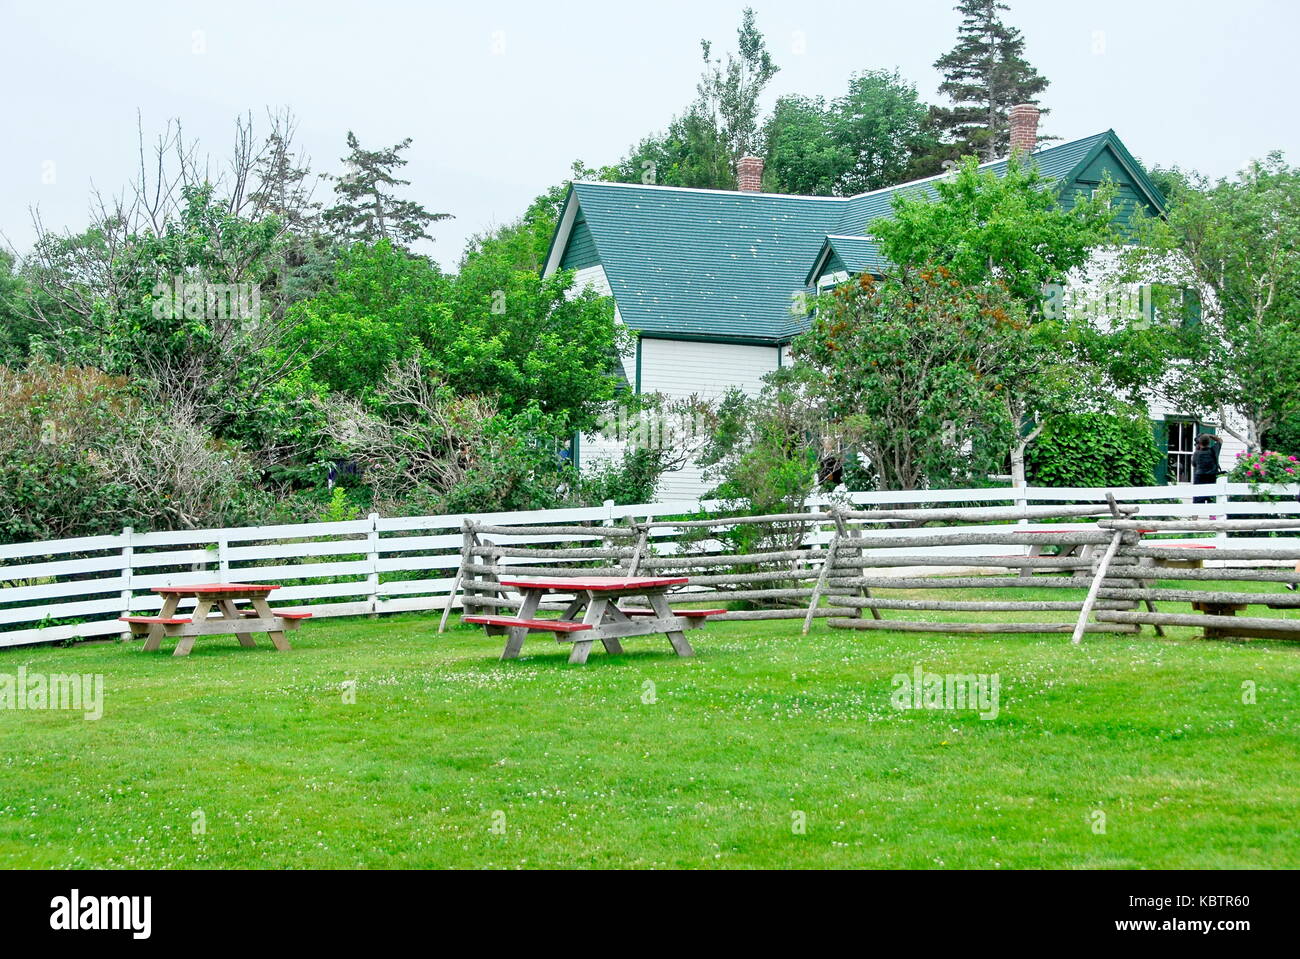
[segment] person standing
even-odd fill
[[[1219,455],[1222,448],[1222,441],[1215,434],[1203,434],[1197,437],[1195,450],[1192,457],[1193,483],[1197,485],[1215,484],[1221,471],[1219,465]],[[1193,503],[1210,503],[1214,501],[1213,496],[1194,497]]]

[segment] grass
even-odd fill
[[[104,676],[105,713],[97,722],[72,712],[0,710],[0,867],[980,867],[1300,867],[1295,809],[1300,808],[1300,645],[1283,641],[1217,642],[1172,629],[1169,636],[1090,636],[1077,648],[1062,636],[959,636],[815,629],[801,639],[798,622],[717,623],[691,634],[699,656],[677,660],[661,636],[627,641],[627,655],[607,658],[597,647],[585,668],[566,665],[567,646],[530,638],[519,661],[499,662],[499,642],[463,626],[439,638],[434,616],[311,622],[292,636],[292,653],[240,649],[233,637],[201,638],[189,658],[142,654],[137,643],[0,651],[0,673],[98,673]],[[971,711],[896,710],[891,678],[918,665],[937,673],[997,673],[1001,679],[1000,714],[986,722]],[[1246,682],[1255,683],[1256,703],[1242,703]],[[343,685],[355,682],[355,703],[345,702]]]

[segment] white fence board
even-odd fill
[[[24,543],[0,545],[0,560],[37,556],[56,555],[77,552],[90,552],[109,549],[120,550],[126,545],[126,538],[121,534],[103,536],[84,537],[32,543]]]
[[[120,576],[111,577],[54,582],[37,585],[0,589],[0,605],[21,602],[60,598],[70,596],[92,595],[108,592],[119,592],[129,587],[128,577]]]
[[[80,537],[0,547],[0,626],[72,618],[86,621],[0,631],[0,647],[121,633],[116,617],[125,612],[158,610],[162,599],[150,590],[165,585],[193,585],[217,580],[285,583],[314,578],[324,582],[285,585],[273,595],[277,607],[301,610],[322,617],[408,610],[442,610],[455,579],[465,519],[496,526],[624,524],[627,519],[695,518],[722,511],[725,504],[713,501],[668,501],[649,504],[461,515],[380,518],[225,529],[181,530]],[[1273,488],[1276,502],[1227,502],[1228,497],[1251,497],[1257,492],[1249,484],[1218,484],[1111,489],[1117,501],[1141,504],[1137,517],[1172,519],[1214,516],[1300,515],[1295,486]],[[864,492],[814,498],[808,510],[823,512],[838,504],[864,509],[973,503],[993,508],[1022,504],[1106,503],[1107,489],[1011,488]],[[672,526],[649,531],[654,556],[708,555],[726,551],[719,538],[731,525],[721,516],[711,535],[683,548]],[[1300,552],[1300,536],[1211,538],[1217,543],[1277,549],[1281,561]],[[590,537],[566,534],[535,536],[488,535],[496,546],[600,540],[594,528]],[[802,542],[805,547],[824,547],[834,534],[829,520],[809,523]],[[961,557],[988,553],[988,547],[966,545],[911,549],[927,555]],[[565,559],[502,557],[499,564],[543,567],[565,565]],[[1077,519],[1016,524],[1018,531],[1047,530],[1088,523]],[[1175,531],[1160,543],[1205,543],[1207,538]],[[907,538],[926,534],[891,522],[891,535]],[[968,530],[1005,530],[1005,525],[991,520]],[[905,555],[907,548],[877,548],[873,555]],[[1027,547],[1000,546],[999,553],[1019,556]],[[1214,496],[1215,503],[1193,504],[1194,496]],[[285,562],[315,557],[333,561],[303,563]],[[414,580],[401,575],[423,571],[428,575]],[[97,573],[104,575],[88,579],[69,578]],[[625,538],[612,545],[632,546]]]

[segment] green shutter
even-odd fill
[[[1200,324],[1202,317],[1202,303],[1198,291],[1186,287],[1183,291],[1183,314],[1184,326],[1190,327]]]
[[[1165,485],[1168,481],[1168,446],[1167,425],[1164,420],[1155,420],[1153,424],[1156,443],[1160,451],[1161,455],[1156,465],[1155,474],[1155,485]]]

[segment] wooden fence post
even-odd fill
[[[840,508],[836,507],[833,512],[838,535],[844,537],[850,541],[863,538],[860,532],[856,535],[848,528],[847,521]],[[872,596],[870,589],[866,587],[858,587],[857,594],[859,598],[868,599]],[[860,546],[856,549],[855,558],[862,561],[865,556],[865,549]],[[855,607],[849,618],[862,618],[862,612],[861,607]],[[881,613],[877,608],[871,607],[871,614],[873,619],[882,619]],[[862,567],[857,567],[859,576],[863,575]]]
[[[808,634],[823,590],[833,568],[840,539],[838,531],[832,538],[827,548],[827,554],[810,598],[807,611],[802,630],[803,636]]]
[[[1086,629],[1087,621],[1098,598],[1098,594],[1111,562],[1125,534],[1124,529],[1116,529],[1105,553],[1098,564],[1094,577],[1080,612],[1071,640],[1072,644],[1079,645]],[[1122,513],[1112,492],[1108,491],[1105,496],[1113,518],[1121,518]]]
[[[1227,479],[1226,475],[1217,477],[1216,504],[1227,507],[1229,500],[1227,493]],[[1227,531],[1221,529],[1216,533],[1215,538],[1216,547],[1223,547],[1227,545],[1228,536]],[[1225,520],[1229,519],[1225,508],[1218,518]]]
[[[120,595],[122,608],[121,616],[129,616],[133,610],[133,589],[132,585],[133,565],[133,527],[124,527],[122,531],[123,544],[122,553],[122,566],[121,575],[124,581],[124,585]],[[133,636],[129,628],[120,634],[122,639],[128,640]]]
[[[370,618],[377,618],[379,598],[379,572],[378,568],[379,556],[378,548],[379,540],[379,532],[377,526],[379,514],[369,513],[370,529],[368,535],[368,560],[370,571],[367,578],[369,593],[368,600],[370,604]]]

